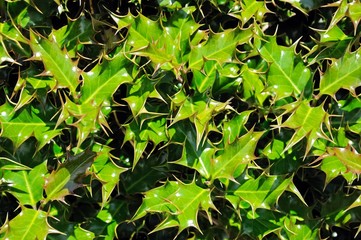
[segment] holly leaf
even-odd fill
[[[8,191],[17,198],[22,206],[27,205],[32,205],[35,209],[37,204],[43,197],[43,188],[45,181],[45,174],[47,174],[47,170],[46,161],[34,168],[30,171],[23,170],[19,171],[6,171],[3,177],[4,181],[11,186]]]
[[[326,175],[325,184],[325,186],[329,183],[335,178],[341,175],[350,183],[354,180],[358,179],[357,178],[357,175],[347,171],[347,167],[343,164],[337,156],[335,156],[331,155],[324,158],[323,158],[321,163],[320,168]]]
[[[43,204],[45,204],[50,201],[57,200],[62,200],[64,196],[71,194],[75,189],[82,186],[81,180],[85,176],[88,169],[92,164],[97,154],[89,150],[86,150],[79,154],[71,157],[59,166],[57,170],[52,172],[46,179],[45,189],[46,197]]]
[[[293,113],[285,122],[281,124],[281,127],[285,127],[290,128],[295,130],[295,132],[285,148],[284,152],[293,147],[297,143],[306,137],[307,139],[306,151],[305,156],[310,150],[315,141],[319,138],[323,138],[327,140],[330,140],[323,131],[323,125],[325,124],[328,129],[330,129],[329,114],[323,110],[323,106],[314,107],[310,107],[308,101],[303,101],[295,105],[293,103],[288,106],[291,107]]]
[[[327,148],[327,151],[330,156],[336,156],[342,163],[347,169],[347,171],[357,174],[361,174],[361,154],[360,154],[354,149],[349,146],[345,147],[347,148],[341,148],[333,147]]]
[[[236,4],[232,7],[232,12],[228,14],[242,21],[242,24],[245,25],[251,18],[255,18],[257,20],[262,21],[262,19],[266,13],[271,12],[267,9],[266,4],[266,2],[249,0],[242,0],[244,1],[240,1],[240,5]]]
[[[293,95],[300,96],[304,91],[307,84],[311,78],[311,71],[304,64],[299,57],[295,55],[295,50],[296,44],[289,47],[279,46],[276,41],[276,37],[272,37],[268,42],[264,44],[260,50],[261,57],[265,59],[269,64],[269,69],[267,75],[267,80],[268,88],[264,91],[269,91],[276,94],[276,99],[279,99]]]
[[[201,231],[198,224],[197,218],[199,210],[202,210],[206,212],[210,223],[212,223],[212,219],[209,212],[210,209],[216,209],[211,199],[210,190],[198,187],[194,181],[188,184],[178,181],[167,181],[164,185],[150,190],[146,192],[142,203],[132,219],[133,221],[141,218],[150,213],[162,213],[165,218],[152,232],[161,230],[172,227],[178,227],[178,234],[185,229],[190,227],[194,227],[200,231]]]
[[[119,181],[119,177],[121,173],[126,171],[128,169],[120,167],[112,161],[110,151],[112,150],[109,146],[94,145],[92,150],[97,153],[97,155],[94,160],[94,162],[91,166],[97,180],[99,180],[102,184],[102,206],[105,206],[109,199],[111,194]]]
[[[56,30],[53,30],[51,34],[56,40],[60,48],[66,48],[70,57],[75,57],[78,50],[78,44],[88,44],[92,43],[92,38],[95,33],[92,25],[91,21],[84,16],[80,16],[79,18],[74,21],[69,21],[67,25]],[[81,29],[81,31],[78,30]]]
[[[176,144],[180,144],[182,149],[180,158],[173,162],[174,163],[189,167],[194,169],[198,171],[201,175],[207,179],[211,179],[212,171],[211,167],[212,161],[216,150],[207,140],[199,145],[197,143],[197,131],[193,125],[188,121],[181,121],[170,127],[168,131],[170,136],[170,142]]]
[[[32,49],[34,54],[32,59],[37,60],[41,60],[44,64],[46,72],[45,73],[49,75],[50,74],[56,79],[57,83],[57,88],[68,88],[71,94],[76,98],[76,89],[79,83],[80,72],[77,67],[76,63],[73,62],[69,57],[66,52],[61,50],[58,45],[55,41],[51,41],[42,37],[37,36],[33,31],[30,31],[30,45]]]
[[[347,15],[351,20],[354,26],[354,34],[356,35],[358,25],[361,20],[361,4],[359,0],[355,0],[348,4],[348,10]]]
[[[138,123],[135,119],[130,123],[125,126],[125,132],[124,143],[128,141],[132,143],[134,148],[134,152],[133,169],[143,154],[148,143],[150,140],[154,145],[154,149],[159,143],[168,141],[166,133],[166,117],[158,117],[151,120],[153,121],[147,120],[138,120]]]
[[[245,29],[241,29],[238,28],[234,29],[230,29],[220,33],[213,33],[209,35],[209,38],[206,42],[200,43],[193,47],[190,53],[189,59],[189,63],[188,68],[195,70],[201,70],[203,66],[205,60],[215,60],[221,65],[227,62],[232,62],[234,59],[235,50],[238,45],[246,43],[251,37],[253,33],[251,28]]]
[[[80,103],[86,105],[91,105],[94,107],[100,107],[103,102],[105,105],[109,105],[109,101],[114,93],[118,88],[121,84],[128,83],[132,82],[134,80],[130,74],[130,61],[124,56],[123,52],[118,52],[113,58],[107,59],[103,59],[102,63],[97,65],[90,71],[82,74],[83,79],[84,79],[82,88],[81,89],[81,96],[79,99]]]
[[[361,85],[361,63],[360,59],[361,53],[361,47],[357,51],[350,53],[348,50],[343,57],[338,59],[332,63],[323,75],[321,75],[320,86],[320,94],[327,94],[335,97],[336,92],[341,88],[346,89],[350,91],[356,96],[355,88]]]
[[[32,106],[27,107],[15,112],[13,106],[7,102],[0,107],[0,114],[1,136],[8,138],[13,142],[16,149],[24,142],[31,137],[34,136],[38,142],[37,148],[40,149],[46,144],[53,138],[60,134],[61,129],[54,129],[56,125],[52,122],[48,121],[44,118],[43,114],[49,114],[53,111],[49,110],[48,112],[42,113],[37,109]]]
[[[47,223],[47,213],[41,210],[36,210],[23,207],[21,212],[16,217],[9,221],[2,227],[1,232],[5,232],[4,239],[17,239],[21,240],[30,239],[45,239],[49,233],[59,233],[55,230]]]
[[[238,196],[242,200],[247,202],[251,206],[253,211],[259,208],[262,208],[270,210],[276,204],[279,197],[289,188],[292,183],[292,178],[286,178],[283,176],[278,175],[274,176],[270,176],[262,175],[255,179],[245,175],[244,181],[246,182],[242,182],[238,188],[234,191],[234,195]]]
[[[211,175],[212,179],[224,178],[233,179],[237,178],[243,171],[252,160],[256,159],[254,152],[258,141],[263,134],[263,132],[254,132],[252,129],[232,143],[224,142],[224,149],[217,151],[217,157],[213,161],[211,165],[212,166]]]
[[[125,16],[118,16],[112,13],[111,16],[117,24],[119,30],[126,28],[128,29],[128,33],[127,40],[126,44],[128,45],[131,52],[135,52],[148,47],[150,43],[157,40],[162,34],[162,29],[158,21],[154,21],[141,14],[135,17],[130,12]]]
[[[126,98],[122,99],[127,102],[132,112],[133,116],[134,117],[139,116],[138,115],[143,109],[148,98],[157,98],[161,100],[163,100],[162,98],[155,87],[158,82],[159,81],[149,79],[148,76],[144,75],[143,76],[136,80],[134,84],[130,85],[128,89],[128,93]]]

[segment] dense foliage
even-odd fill
[[[86,0],[0,0],[0,176],[0,237],[4,239],[310,239],[350,239],[361,235],[361,154],[361,105],[360,96],[361,74],[361,25],[361,4],[359,0],[279,0],[272,1],[232,0],[128,0]]]

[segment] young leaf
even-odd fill
[[[132,219],[133,221],[141,218],[150,213],[162,213],[165,217],[164,221],[159,224],[152,232],[172,227],[178,227],[178,234],[185,229],[190,227],[194,227],[200,231],[197,219],[197,216],[200,209],[206,212],[209,220],[212,223],[211,217],[209,211],[211,209],[216,209],[210,197],[210,190],[198,187],[194,181],[188,184],[178,181],[167,181],[164,185],[150,190],[146,192],[142,204],[137,211]]]
[[[52,172],[46,179],[45,187],[46,197],[43,204],[45,204],[50,201],[57,200],[62,200],[64,196],[71,194],[78,187],[82,186],[81,179],[85,176],[86,172],[93,162],[96,155],[96,153],[87,150],[79,154],[71,157],[67,161],[60,165],[60,166],[57,170]]]
[[[57,82],[57,88],[68,88],[73,96],[76,97],[76,89],[79,83],[79,72],[77,66],[69,57],[66,52],[63,51],[59,48],[58,44],[53,41],[48,40],[42,37],[37,36],[33,31],[30,31],[30,45],[32,49],[34,54],[33,58],[36,59],[42,60],[45,66],[45,71],[49,71],[53,75]]]
[[[336,60],[326,71],[321,77],[320,84],[320,94],[328,94],[334,96],[337,91],[342,88],[346,89],[350,91],[355,95],[355,88],[361,85],[361,63],[360,59],[361,55],[361,47],[357,51],[350,53],[348,50],[342,58]]]

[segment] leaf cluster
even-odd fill
[[[359,236],[361,229],[361,190],[359,176],[361,172],[361,102],[360,97],[361,75],[360,47],[361,29],[361,4],[360,0],[318,1],[186,0],[129,1],[31,0],[0,0],[0,203],[0,237],[6,239],[322,239],[338,236],[343,239]]]

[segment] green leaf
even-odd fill
[[[293,103],[288,106],[292,108],[293,114],[280,126],[290,128],[295,130],[295,132],[284,150],[284,152],[293,147],[297,143],[301,140],[306,137],[307,138],[306,155],[310,150],[315,141],[319,138],[329,139],[325,134],[323,128],[324,123],[329,130],[330,128],[329,117],[328,113],[323,110],[323,106],[314,107],[310,107],[308,101],[303,101],[296,104]]]
[[[21,212],[14,218],[8,222],[2,227],[1,232],[5,232],[5,239],[17,239],[21,240],[32,239],[45,239],[49,233],[54,233],[58,232],[51,228],[47,222],[47,213],[43,211],[31,209],[23,207]]]
[[[77,20],[73,21],[69,21],[69,23],[63,27],[57,30],[53,30],[52,34],[55,38],[60,48],[66,48],[70,57],[75,57],[78,50],[80,44],[92,44],[92,38],[95,33],[92,26],[91,21],[84,16],[80,16]],[[81,31],[78,30],[81,29]]]
[[[206,61],[204,65],[204,67],[203,71],[195,70],[193,72],[193,81],[198,91],[201,93],[205,92],[208,88],[212,87],[213,84],[217,76],[217,65],[216,61]]]
[[[158,82],[159,81],[152,80],[148,78],[148,76],[143,75],[143,76],[136,80],[134,84],[130,85],[129,88],[127,96],[127,97],[123,99],[127,102],[132,112],[134,118],[135,117],[144,109],[144,107],[146,102],[148,98],[157,98],[162,100],[161,96],[160,95],[155,87]]]
[[[328,154],[332,156],[336,156],[342,163],[347,169],[347,171],[357,174],[361,174],[361,154],[360,154],[354,149],[349,146],[345,148],[337,148],[335,147],[331,148],[331,147],[327,149]]]
[[[45,182],[44,178],[47,173],[47,169],[46,162],[44,162],[37,166],[30,171],[23,170],[21,171],[6,171],[3,177],[4,181],[9,184],[10,187],[9,192],[12,194],[18,199],[21,205],[32,205],[35,209],[37,204],[43,197],[43,187]]]
[[[54,129],[55,125],[53,122],[46,121],[39,110],[31,106],[25,109],[21,109],[20,111],[14,112],[14,107],[9,103],[7,102],[0,107],[0,122],[2,131],[0,136],[8,138],[13,142],[16,149],[25,141],[30,137],[34,136],[38,142],[38,149],[40,149],[52,139],[60,133],[61,129]],[[51,110],[49,108],[49,112],[44,114],[51,114]]]
[[[112,150],[110,147],[106,146],[95,145],[92,150],[97,153],[97,154],[92,165],[93,172],[95,173],[95,177],[102,183],[102,206],[105,206],[109,199],[114,189],[119,181],[119,177],[121,173],[126,171],[127,169],[118,166],[111,160],[111,156],[110,151]]]
[[[287,190],[292,183],[292,178],[286,178],[283,176],[268,176],[262,175],[255,179],[251,178],[251,179],[245,174],[245,182],[241,183],[238,189],[233,194],[240,197],[239,198],[245,201],[251,205],[253,211],[259,208],[271,209],[277,202],[278,198]]]
[[[268,73],[267,74],[267,78],[268,88],[265,90],[276,94],[276,99],[280,99],[291,95],[300,96],[305,90],[306,85],[310,81],[311,77],[311,72],[304,64],[295,54],[295,45],[289,47],[279,46],[276,41],[276,38],[271,38],[268,42],[264,44],[260,51],[261,56],[270,64]]]
[[[127,41],[126,43],[130,48],[129,50],[133,52],[138,51],[142,49],[147,48],[151,42],[156,41],[162,34],[162,30],[158,21],[154,21],[141,14],[135,17],[130,12],[125,16],[117,16],[113,14],[110,15],[117,24],[119,30],[127,27],[128,31]]]
[[[263,239],[266,235],[271,233],[276,232],[281,229],[281,219],[283,215],[277,212],[264,209],[257,209],[254,213],[250,212],[244,212],[242,218],[242,230],[241,228],[242,235],[247,235],[254,238]]]
[[[233,179],[239,176],[247,166],[252,160],[256,159],[254,153],[256,148],[256,144],[263,134],[263,132],[254,132],[253,129],[243,135],[234,142],[230,144],[226,142],[224,147],[225,148],[217,152],[217,157],[213,160],[212,164],[212,168],[211,175],[212,179],[223,178]]]
[[[361,54],[361,47],[357,51],[350,53],[348,50],[343,57],[334,61],[332,65],[327,69],[323,75],[321,75],[320,86],[320,94],[328,94],[334,96],[337,91],[342,88],[346,89],[350,91],[355,95],[355,88],[361,85],[361,62],[359,61]]]
[[[185,229],[190,227],[194,227],[199,230],[200,230],[197,219],[198,213],[200,209],[206,212],[209,220],[212,223],[209,211],[211,209],[216,209],[210,197],[210,190],[198,187],[194,181],[188,184],[178,181],[167,181],[164,185],[150,190],[146,192],[142,204],[137,211],[132,220],[140,219],[149,213],[162,213],[165,217],[164,221],[159,224],[152,232],[172,227],[178,227],[178,234]]]
[[[318,239],[319,235],[319,230],[320,225],[319,221],[315,220],[306,222],[308,224],[301,223],[297,221],[297,217],[293,217],[289,218],[286,218],[284,222],[284,228],[289,239],[291,239],[302,240],[306,238],[309,239]]]
[[[359,98],[354,98],[352,97],[346,100],[340,100],[339,102],[340,106],[343,111],[344,112],[342,112],[345,123],[349,129],[353,132],[357,134],[361,133],[361,99]]]
[[[321,160],[323,161],[321,162],[320,168],[326,175],[325,186],[329,183],[335,178],[341,175],[349,182],[351,182],[357,178],[357,175],[352,173],[353,172],[347,172],[347,169],[345,165],[340,161],[338,157],[334,156],[328,156]]]
[[[201,175],[207,179],[210,179],[212,174],[212,169],[211,167],[214,156],[216,149],[207,141],[204,142],[198,145],[197,142],[197,131],[194,126],[193,127],[189,121],[184,120],[175,124],[170,127],[169,131],[171,140],[169,141],[172,143],[181,145],[181,157],[174,162],[175,163],[192,168],[198,171]]]
[[[30,45],[33,51],[33,59],[40,60],[44,63],[45,71],[49,71],[48,75],[50,74],[56,79],[57,83],[57,88],[68,88],[73,96],[76,97],[76,89],[79,83],[79,79],[80,73],[78,69],[76,64],[70,59],[66,52],[61,50],[58,45],[55,41],[51,41],[42,37],[37,36],[33,31],[30,31]]]
[[[231,144],[238,138],[240,134],[244,134],[247,130],[244,125],[245,125],[248,120],[250,115],[253,111],[251,110],[247,110],[249,111],[244,111],[238,114],[230,120],[224,122],[223,132],[224,136],[224,141],[225,139],[226,144]]]
[[[32,170],[29,167],[11,159],[4,157],[0,157],[0,169],[3,170]]]
[[[149,141],[154,142],[154,149],[160,142],[166,142],[168,139],[166,135],[166,131],[165,126],[166,122],[166,118],[162,117],[158,117],[150,121],[145,121],[140,123],[135,120],[125,126],[125,132],[124,143],[128,141],[132,141],[134,148],[134,152],[133,169],[138,162],[142,155]]]
[[[96,155],[95,153],[90,151],[91,150],[87,150],[77,155],[72,156],[65,162],[59,166],[57,170],[52,172],[46,179],[45,188],[46,198],[43,204],[45,204],[50,201],[57,200],[62,200],[64,196],[71,194],[75,189],[82,186],[81,180],[85,175],[87,170],[92,164]]]
[[[236,4],[233,6],[232,10],[233,10],[230,14],[230,15],[235,17],[242,21],[243,25],[247,23],[251,18],[254,18],[260,21],[261,21],[265,14],[269,12],[269,11],[266,6],[266,2],[249,0],[242,0],[244,1],[240,1],[240,5]]]
[[[348,4],[348,11],[347,15],[351,20],[354,26],[354,32],[356,36],[356,34],[357,28],[359,23],[361,19],[361,4],[359,0],[355,0],[357,1],[352,1],[352,2]]]
[[[99,107],[104,102],[109,102],[112,96],[121,84],[128,83],[132,82],[134,80],[130,74],[129,66],[130,62],[129,61],[122,52],[120,52],[110,59],[104,59],[101,64],[96,65],[92,70],[83,74],[82,75],[84,79],[82,88],[81,89],[81,96],[79,99],[82,104],[87,105],[91,105],[94,107]]]
[[[188,68],[195,70],[201,70],[203,66],[205,60],[215,60],[221,65],[227,62],[231,62],[234,60],[234,56],[235,50],[238,45],[246,43],[251,37],[253,33],[252,34],[251,28],[246,29],[242,29],[236,28],[237,29],[226,30],[221,33],[214,33],[210,34],[208,41],[204,43],[200,43],[192,48],[189,58],[189,64]]]

